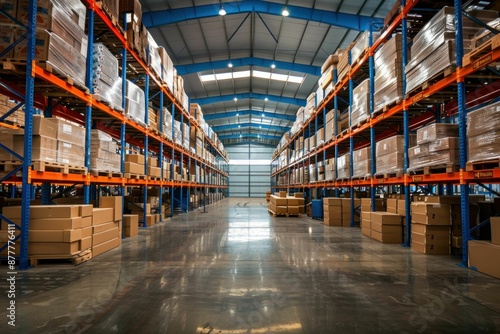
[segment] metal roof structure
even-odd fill
[[[177,70],[184,78],[185,89],[191,101],[201,105],[206,120],[218,134],[225,145],[242,142],[254,141],[275,145],[284,133],[290,129],[298,109],[306,104],[307,97],[316,90],[323,62],[339,48],[345,48],[356,39],[360,32],[367,30],[371,25],[381,27],[382,20],[394,5],[395,0],[275,0],[271,1],[251,0],[227,1],[190,0],[142,0],[143,21],[159,45],[165,46]],[[281,15],[286,8],[289,16]],[[225,10],[225,15],[220,15],[221,8]]]

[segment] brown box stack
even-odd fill
[[[467,132],[468,144],[468,157],[471,162],[495,159],[500,158],[500,121],[498,115],[498,109],[500,103],[497,102],[476,110],[467,114],[468,120]]]
[[[342,226],[342,198],[323,198],[323,206],[324,224],[330,226]]]
[[[77,125],[63,119],[47,118],[45,122],[51,122],[56,129],[57,149],[57,162],[75,166],[84,166],[85,148],[85,129]]]
[[[145,159],[144,155],[138,154],[126,154],[125,158],[124,171],[126,173],[134,174],[139,175],[144,175],[144,165]]]
[[[342,201],[342,226],[347,227],[349,227],[351,223],[351,199],[349,198],[343,198]],[[360,206],[361,204],[361,199],[355,198],[354,201],[354,206],[355,208]],[[356,213],[354,216],[354,220],[355,224],[360,222],[360,218]]]
[[[97,256],[114,248],[115,248],[121,244],[121,220],[115,221],[115,208],[111,207],[107,208],[93,208],[92,233],[92,246],[93,256]],[[114,198],[110,201],[115,202]],[[121,200],[120,205],[121,207]]]
[[[117,152],[118,146],[111,136],[98,129],[91,129],[91,147],[90,152],[91,156],[90,161],[90,170],[97,172],[101,171],[114,172],[120,172],[120,156]]]
[[[131,237],[138,235],[138,225],[139,227],[138,215],[132,214],[125,214],[127,215],[123,215],[123,233],[124,237],[128,238]]]
[[[385,243],[398,244],[403,242],[403,228],[401,216],[392,213],[386,212],[380,212],[371,212],[370,216],[371,218],[371,237],[376,240]]]
[[[404,136],[398,135],[380,141],[376,143],[376,175],[390,174],[397,173],[402,173],[404,170]],[[415,136],[410,134],[410,146],[412,146],[415,141]]]
[[[450,205],[446,204],[422,202],[413,202],[411,206],[412,214],[412,250],[425,254],[440,255],[445,255],[450,254],[451,218],[451,209]]]

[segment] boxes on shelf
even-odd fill
[[[404,170],[404,136],[400,135],[396,135],[380,141],[376,143],[376,175],[390,174],[397,173],[402,173]],[[415,142],[415,136],[410,134],[410,141],[409,146],[413,146]]]
[[[348,153],[338,157],[337,162],[337,169],[338,179],[343,179],[350,178],[350,154]]]
[[[370,212],[371,225],[371,237],[374,239],[383,243],[398,244],[403,242],[404,233],[403,230],[402,217],[396,214],[387,212]]]
[[[412,250],[422,253],[432,255],[445,255],[450,254],[450,226],[446,225],[427,225],[413,222],[411,229],[412,240],[412,244],[411,246]]]
[[[370,95],[370,80],[366,79],[359,84],[353,91],[353,101],[351,109],[351,126],[354,126],[364,121],[370,117],[370,109],[369,105]]]
[[[351,205],[351,199],[349,198],[343,198],[341,199],[342,207],[342,226],[347,227],[349,227],[351,223],[352,214]],[[354,204],[354,208],[355,208],[361,205],[361,200],[357,198],[353,198]],[[354,223],[359,223],[360,221],[360,217],[358,214],[354,213]]]
[[[459,146],[458,137],[445,137],[443,138],[436,139],[432,142],[415,146],[409,148],[408,154],[409,160],[409,170],[417,170],[426,167],[430,167],[437,168],[449,166],[455,166],[459,164]]]
[[[366,147],[353,152],[353,173],[352,178],[360,178],[367,177],[371,176],[371,147]]]
[[[500,110],[500,101],[483,107],[467,114],[467,119],[468,125],[467,129],[468,149],[468,157],[470,162],[474,162],[486,160],[496,159],[500,158],[500,123],[498,115]]]
[[[131,13],[132,15],[131,19],[132,21],[137,23],[141,23],[142,19],[142,8],[141,4],[139,0],[119,0],[119,12],[120,14],[127,13]]]
[[[113,172],[120,172],[120,154],[118,154],[118,146],[111,136],[100,130],[96,129],[91,129],[90,167],[91,171],[98,172],[102,171]]]
[[[122,104],[122,80],[119,75],[118,64],[118,59],[101,43],[95,43],[93,50],[93,76],[92,83],[95,98],[108,104],[114,109],[119,111],[123,111]]]
[[[370,34],[370,30],[369,32],[368,30],[361,33],[354,43],[351,49],[351,55],[352,63],[356,63],[359,59],[369,47],[370,46],[369,42]],[[380,35],[380,32],[372,32],[372,35],[373,41],[376,41]]]
[[[25,111],[20,108],[12,113],[5,118],[3,122],[16,125],[23,127],[25,124]],[[0,118],[6,114],[11,111],[15,107],[16,107],[18,103],[10,99],[6,96],[0,94]],[[0,42],[0,54],[2,51],[1,40]],[[0,28],[0,35],[1,37],[1,26]]]
[[[127,117],[144,126],[145,126],[145,119],[146,111],[145,100],[145,96],[144,91],[132,82],[128,80],[127,81],[126,109],[125,113]]]

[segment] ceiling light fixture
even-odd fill
[[[226,15],[227,13],[223,7],[222,5],[219,11],[219,15],[222,16]]]
[[[238,125],[238,128],[241,128],[241,125]]]
[[[282,16],[288,17],[290,14],[287,8],[288,7],[285,7],[282,12]]]
[[[263,112],[262,117],[265,117],[265,114]]]
[[[242,138],[242,137],[241,133],[239,137]]]
[[[271,64],[271,68],[274,69],[276,68],[276,64],[274,62]]]
[[[256,136],[259,138],[260,138],[260,135]]]
[[[269,99],[266,97],[264,100],[267,102]]]
[[[236,103],[238,100],[238,98],[236,97],[233,99]]]
[[[239,114],[239,113],[237,113],[236,115],[238,118]]]
[[[232,68],[233,66],[232,62],[229,62],[228,65],[229,68]]]

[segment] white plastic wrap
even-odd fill
[[[338,175],[338,179],[343,179],[350,178],[350,154],[348,153],[338,157],[337,162],[337,166],[338,170],[337,171]]]
[[[476,110],[468,114],[468,127],[467,131],[468,143],[468,153],[469,161],[473,162],[500,158],[500,101]]]
[[[352,178],[361,178],[371,176],[371,147],[365,147],[367,148],[360,149],[353,152],[353,173]]]
[[[353,62],[358,59],[365,49],[366,50],[369,46],[369,31],[365,31],[359,36],[355,42],[355,43],[351,50],[351,58]],[[373,32],[372,35],[373,41],[376,41],[380,35],[380,33],[378,32]]]
[[[145,126],[145,118],[146,114],[145,97],[144,91],[132,82],[127,79],[127,96],[126,98],[127,102],[125,111],[127,116],[131,119],[144,126]]]
[[[110,51],[101,43],[95,43],[93,51],[93,80],[92,80],[94,95],[97,99],[102,101],[110,105],[110,107],[116,110],[123,111],[122,104],[122,80],[119,76],[118,71],[118,61]]]
[[[427,167],[436,167],[440,165],[454,165],[459,163],[458,137],[441,137],[429,142],[411,147],[408,152],[409,162],[409,170],[415,170]]]
[[[458,124],[435,123],[428,125],[417,130],[417,144],[422,144],[435,141],[442,138],[451,137],[458,137]]]
[[[351,111],[351,125],[353,126],[365,120],[370,117],[369,104],[370,80],[366,79],[357,86],[353,91],[353,101]]]
[[[100,130],[92,129],[91,136],[91,149],[90,170],[95,171],[99,171],[120,172],[120,155],[118,152],[118,146],[115,140],[111,136]]]

